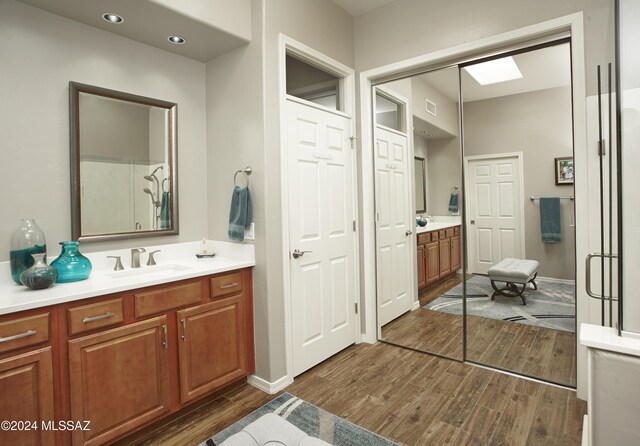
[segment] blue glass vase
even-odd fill
[[[59,243],[62,247],[62,251],[59,257],[54,260],[51,264],[58,272],[58,277],[56,282],[60,283],[80,281],[88,278],[91,272],[92,268],[90,260],[81,254],[78,249],[79,241],[64,241]]]
[[[20,276],[22,272],[26,270],[34,264],[34,260],[31,254],[46,253],[46,243],[44,234],[33,219],[23,219],[20,228],[13,233],[10,245],[10,264],[12,277],[15,283],[21,286]],[[44,260],[46,263],[46,254]]]

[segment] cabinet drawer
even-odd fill
[[[428,243],[431,241],[430,233],[421,233],[423,234],[418,234],[417,239],[417,244],[420,245]]]
[[[77,307],[68,309],[68,330],[70,336],[103,327],[107,327],[119,324],[123,321],[123,303],[122,298],[119,298]]]
[[[135,317],[142,317],[167,311],[173,309],[183,307],[189,305],[200,303],[201,299],[201,285],[200,280],[162,288],[151,291],[143,292],[134,294],[135,306]]]
[[[459,235],[460,233],[460,226],[456,226],[454,229],[454,235]]]
[[[49,325],[50,313],[45,313],[0,323],[0,353],[41,343],[49,340]]]
[[[437,231],[433,231],[428,234],[431,236],[431,241],[437,241],[439,238],[439,232]]]
[[[445,230],[445,236],[446,238],[450,238],[454,236],[454,228],[449,228]]]
[[[439,239],[443,239],[446,238],[446,231],[444,230],[439,230],[438,233]]]
[[[227,274],[210,279],[211,287],[211,298],[214,299],[228,294],[240,292],[242,289],[242,274],[238,271],[237,273]]]

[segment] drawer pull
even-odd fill
[[[83,323],[88,323],[93,322],[99,320],[106,319],[111,317],[114,316],[114,312],[107,312],[105,313],[97,316],[87,317],[82,320]]]
[[[36,330],[27,330],[26,332],[6,337],[0,337],[0,343],[7,342],[18,339],[27,337],[32,336],[36,334]]]
[[[235,287],[239,285],[240,284],[236,282],[232,282],[234,283],[224,285],[220,285],[219,288],[222,289],[226,289]]]
[[[182,334],[181,339],[182,337],[183,342],[186,342],[186,321],[185,319],[181,319],[182,329]]]

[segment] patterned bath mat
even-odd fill
[[[199,446],[212,446],[219,445],[230,436],[240,431],[246,426],[263,415],[273,412],[285,419],[309,435],[323,440],[335,446],[399,446],[398,444],[362,428],[342,418],[330,413],[288,393],[284,393],[200,444]]]
[[[494,302],[490,298],[493,292],[488,276],[476,275],[467,281],[467,314],[475,316],[508,321],[571,332],[575,332],[575,285],[570,283],[563,283],[541,280],[536,280],[538,291],[528,287],[524,294],[528,305],[523,305],[520,297],[512,298],[497,295]],[[462,315],[462,284],[459,284],[422,308],[453,314]]]

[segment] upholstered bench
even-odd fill
[[[501,295],[509,297],[521,297],[524,306],[526,304],[526,300],[523,293],[530,282],[537,291],[537,285],[535,282],[539,266],[539,262],[532,260],[525,260],[509,258],[505,258],[488,270],[488,275],[494,292],[491,297],[491,300],[495,300],[495,295]],[[505,282],[505,286],[499,288],[495,282]]]
[[[330,444],[320,439],[309,436],[301,430],[281,417],[273,413],[269,413],[262,416],[248,425],[239,432],[226,439],[220,446],[312,446],[330,446]]]

